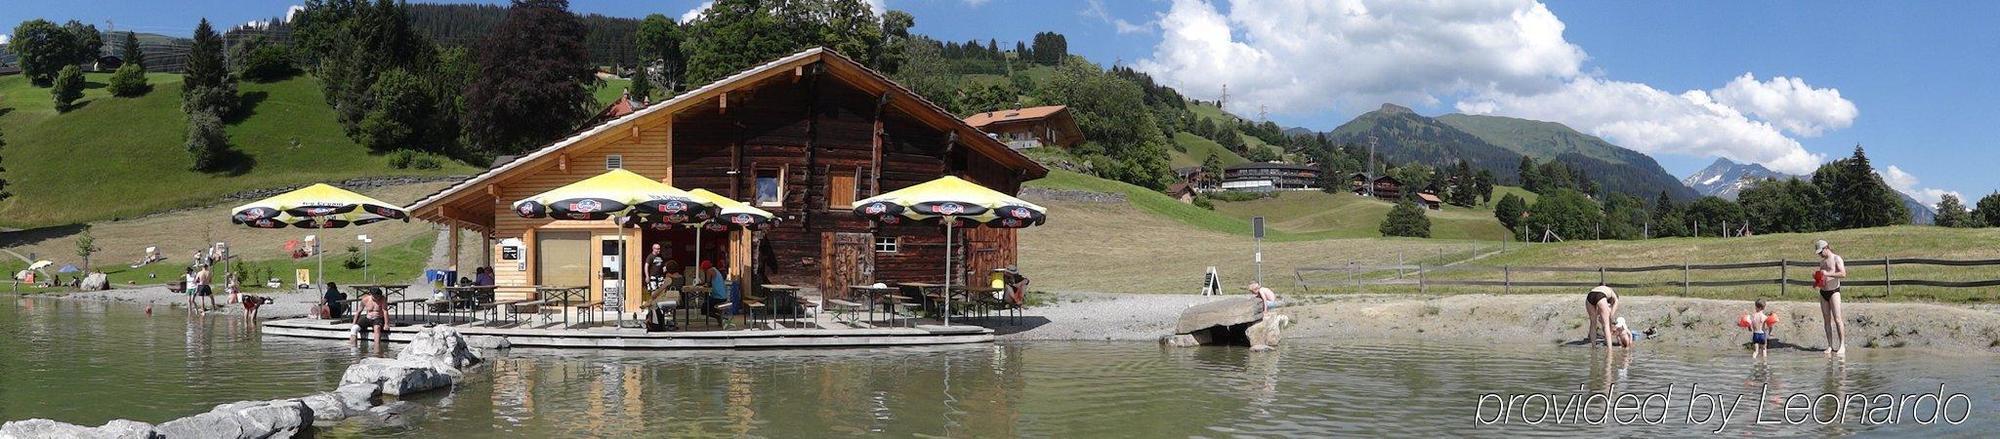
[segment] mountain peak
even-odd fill
[[[1709,166],[1712,168],[1726,168],[1733,167],[1737,165],[1736,163],[1730,160],[1725,157],[1718,157],[1714,163]]]
[[[1384,103],[1377,111],[1385,113],[1415,113],[1412,109],[1391,103]]]

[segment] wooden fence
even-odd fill
[[[1425,293],[1431,286],[1476,286],[1499,287],[1510,294],[1515,287],[1574,287],[1585,288],[1605,285],[1617,288],[1680,288],[1685,296],[1694,288],[1779,285],[1782,294],[1792,286],[1810,288],[1814,285],[1809,279],[1792,279],[1790,270],[1801,267],[1800,273],[1809,273],[1818,268],[1818,261],[1775,261],[1713,264],[1678,264],[1630,267],[1580,267],[1461,265],[1427,266],[1421,263],[1406,265],[1362,265],[1352,263],[1337,267],[1308,267],[1295,269],[1297,287],[1309,292],[1314,287],[1353,287],[1357,292],[1368,286],[1416,286]],[[1886,293],[1893,293],[1895,286],[1917,286],[1947,288],[1975,288],[2000,286],[2000,279],[1957,281],[1895,278],[1894,266],[1918,266],[1981,267],[2000,266],[2000,259],[1982,260],[1959,260],[1916,258],[1883,258],[1863,260],[1850,259],[1846,261],[1850,274],[1879,267],[1883,278],[1879,280],[1842,280],[1842,287],[1882,287]],[[1760,269],[1773,269],[1776,278],[1721,280],[1695,280],[1697,271]],[[1680,281],[1630,282],[1611,282],[1610,274],[1673,272],[1682,273]],[[1597,274],[1597,281],[1515,280],[1518,274],[1547,273]],[[1434,275],[1455,272],[1488,272],[1498,274],[1498,279],[1433,279]],[[1330,275],[1335,280],[1319,280]]]

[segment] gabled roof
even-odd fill
[[[964,119],[965,123],[977,128],[986,126],[995,123],[1033,120],[1046,118],[1065,111],[1067,107],[1062,105],[1033,107],[1014,109],[1005,109],[975,114]]]
[[[1424,192],[1426,193],[1419,193],[1418,196],[1421,199],[1426,202],[1433,203],[1438,203],[1442,201],[1435,195],[1430,193]]]
[[[982,152],[1003,164],[1022,169],[1030,179],[1046,176],[1048,169],[960,120],[942,107],[883,75],[831,50],[815,47],[743,71],[673,97],[608,120],[477,174],[410,204],[407,208],[415,215],[421,210],[439,206],[449,198],[492,181],[509,171],[552,159],[562,151],[596,136],[615,130],[646,116],[660,111],[677,112],[745,85],[745,81],[767,78],[779,73],[821,62],[831,67],[830,76],[852,83],[867,82],[865,89],[880,88],[880,94],[895,95],[890,104],[901,107],[917,119],[942,130],[959,132],[958,139],[974,150]]]

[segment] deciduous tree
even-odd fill
[[[1973,227],[1975,222],[1965,206],[1956,195],[1947,193],[1942,195],[1940,201],[1935,205],[1936,212],[1935,225],[1943,227]]]
[[[585,28],[563,0],[516,0],[509,10],[507,17],[480,45],[477,54],[480,68],[466,94],[466,130],[473,144],[492,154],[514,153],[542,144],[568,133],[592,113],[595,101],[586,85],[595,83],[594,73],[588,62],[590,54],[583,44]]]
[[[37,87],[47,87],[51,85],[56,76],[63,66],[75,64],[73,59],[79,45],[74,35],[53,23],[43,19],[36,19],[23,22],[13,29],[8,49],[17,56],[16,62],[30,82]]]
[[[1417,207],[1415,203],[1408,201],[1400,201],[1392,208],[1378,228],[1379,232],[1385,236],[1430,238],[1430,222],[1423,212],[1423,208]]]

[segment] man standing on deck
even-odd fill
[[[1843,354],[1845,345],[1845,330],[1840,297],[1840,281],[1849,275],[1842,257],[1834,253],[1829,244],[1823,240],[1819,240],[1815,242],[1816,252],[1821,259],[1818,269],[1814,272],[1814,284],[1820,295],[1823,322],[1828,343],[1827,355]]]

